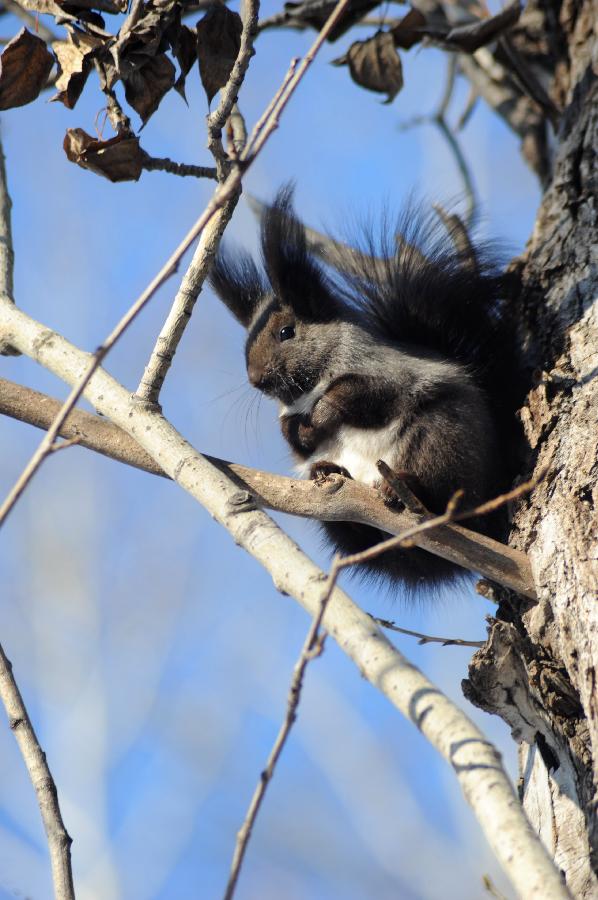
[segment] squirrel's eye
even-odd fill
[[[292,326],[285,326],[280,330],[279,337],[281,342],[291,339],[295,336],[295,328]]]

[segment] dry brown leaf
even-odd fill
[[[186,100],[185,89],[185,85],[186,77],[194,63],[197,57],[197,41],[195,32],[184,25],[180,25],[175,35],[169,37],[171,44],[173,53],[179,65],[181,71],[174,85],[175,90]]]
[[[242,28],[242,19],[237,13],[220,4],[209,9],[197,25],[197,52],[200,77],[210,104],[217,91],[226,85],[239,51]]]
[[[368,40],[354,42],[344,56],[333,61],[333,65],[348,65],[352,79],[359,85],[369,90],[388,94],[386,103],[390,103],[403,87],[402,65],[394,43],[394,39],[391,33],[380,31]]]
[[[123,76],[126,100],[139,115],[145,124],[158,107],[162,99],[174,84],[175,80],[175,66],[165,54],[161,53],[152,58],[148,58],[147,62],[137,70],[132,70],[127,76]]]
[[[419,10],[412,8],[396,26],[390,30],[393,35],[395,46],[408,50],[414,45],[422,40],[423,34],[419,31],[426,23],[426,18]]]
[[[94,51],[103,44],[101,39],[84,33],[78,30],[70,30],[66,41],[57,41],[52,44],[52,48],[57,58],[60,69],[60,74],[56,81],[58,93],[51,97],[52,101],[61,101],[68,109],[73,109],[82,91],[92,66]]]
[[[22,106],[35,100],[46,84],[55,60],[42,39],[30,33],[25,27],[7,44],[0,57],[0,110]]]
[[[332,0],[328,3],[323,3],[319,0],[288,0],[284,5],[284,10],[289,16],[290,21],[310,26],[319,31],[330,16],[336,5],[337,0]],[[379,5],[379,0],[352,0],[336,25],[331,31],[327,38],[327,42],[333,42],[337,39],[369,12]]]
[[[471,53],[495,40],[514,25],[521,15],[522,7],[519,0],[514,0],[495,16],[483,19],[464,25],[454,27],[447,32],[431,28],[422,28],[422,36],[428,36],[438,44],[448,49]]]
[[[92,137],[81,129],[68,129],[63,144],[68,159],[83,168],[105,177],[112,182],[137,181],[142,173],[144,153],[140,147],[138,138],[132,135],[119,135],[107,141],[101,141]]]

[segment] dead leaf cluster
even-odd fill
[[[114,92],[117,83],[123,84],[125,102],[140,116],[142,127],[158,108],[165,95],[173,88],[185,99],[186,79],[195,63],[209,103],[227,81],[239,51],[242,27],[241,16],[220,3],[209,8],[193,29],[182,21],[186,3],[181,0],[151,0],[137,5],[114,35],[105,29],[105,15],[126,12],[127,0],[20,0],[22,6],[33,12],[53,15],[66,35],[47,46],[45,41],[24,28],[7,44],[0,57],[0,110],[32,103],[48,85],[51,72],[56,68],[54,101],[74,110],[92,71],[98,74],[100,90],[106,95],[106,107],[117,136],[104,141],[100,135],[93,137],[80,128],[68,129],[63,146],[69,160],[112,181],[137,180],[143,168],[144,153]]]

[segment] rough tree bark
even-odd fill
[[[486,647],[475,654],[463,691],[479,707],[503,717],[520,745],[520,794],[526,811],[562,871],[574,897],[598,897],[598,616],[597,525],[598,349],[598,312],[595,300],[598,281],[597,160],[598,136],[598,5],[589,2],[539,3],[526,11],[544,23],[547,46],[555,64],[551,95],[564,110],[558,128],[552,173],[526,253],[519,263],[524,290],[517,313],[528,355],[534,364],[533,383],[520,416],[530,451],[530,471],[549,464],[549,475],[528,500],[518,504],[510,542],[530,555],[539,599],[527,602],[501,591],[499,606]]]

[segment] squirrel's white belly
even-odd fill
[[[296,465],[296,471],[303,477],[309,477],[311,466],[318,461],[331,462],[346,469],[355,480],[372,486],[379,484],[381,477],[376,466],[377,461],[382,459],[393,469],[397,450],[396,426],[392,423],[379,429],[366,429],[345,425],[341,426],[336,433],[320,443],[317,449],[306,459]]]

